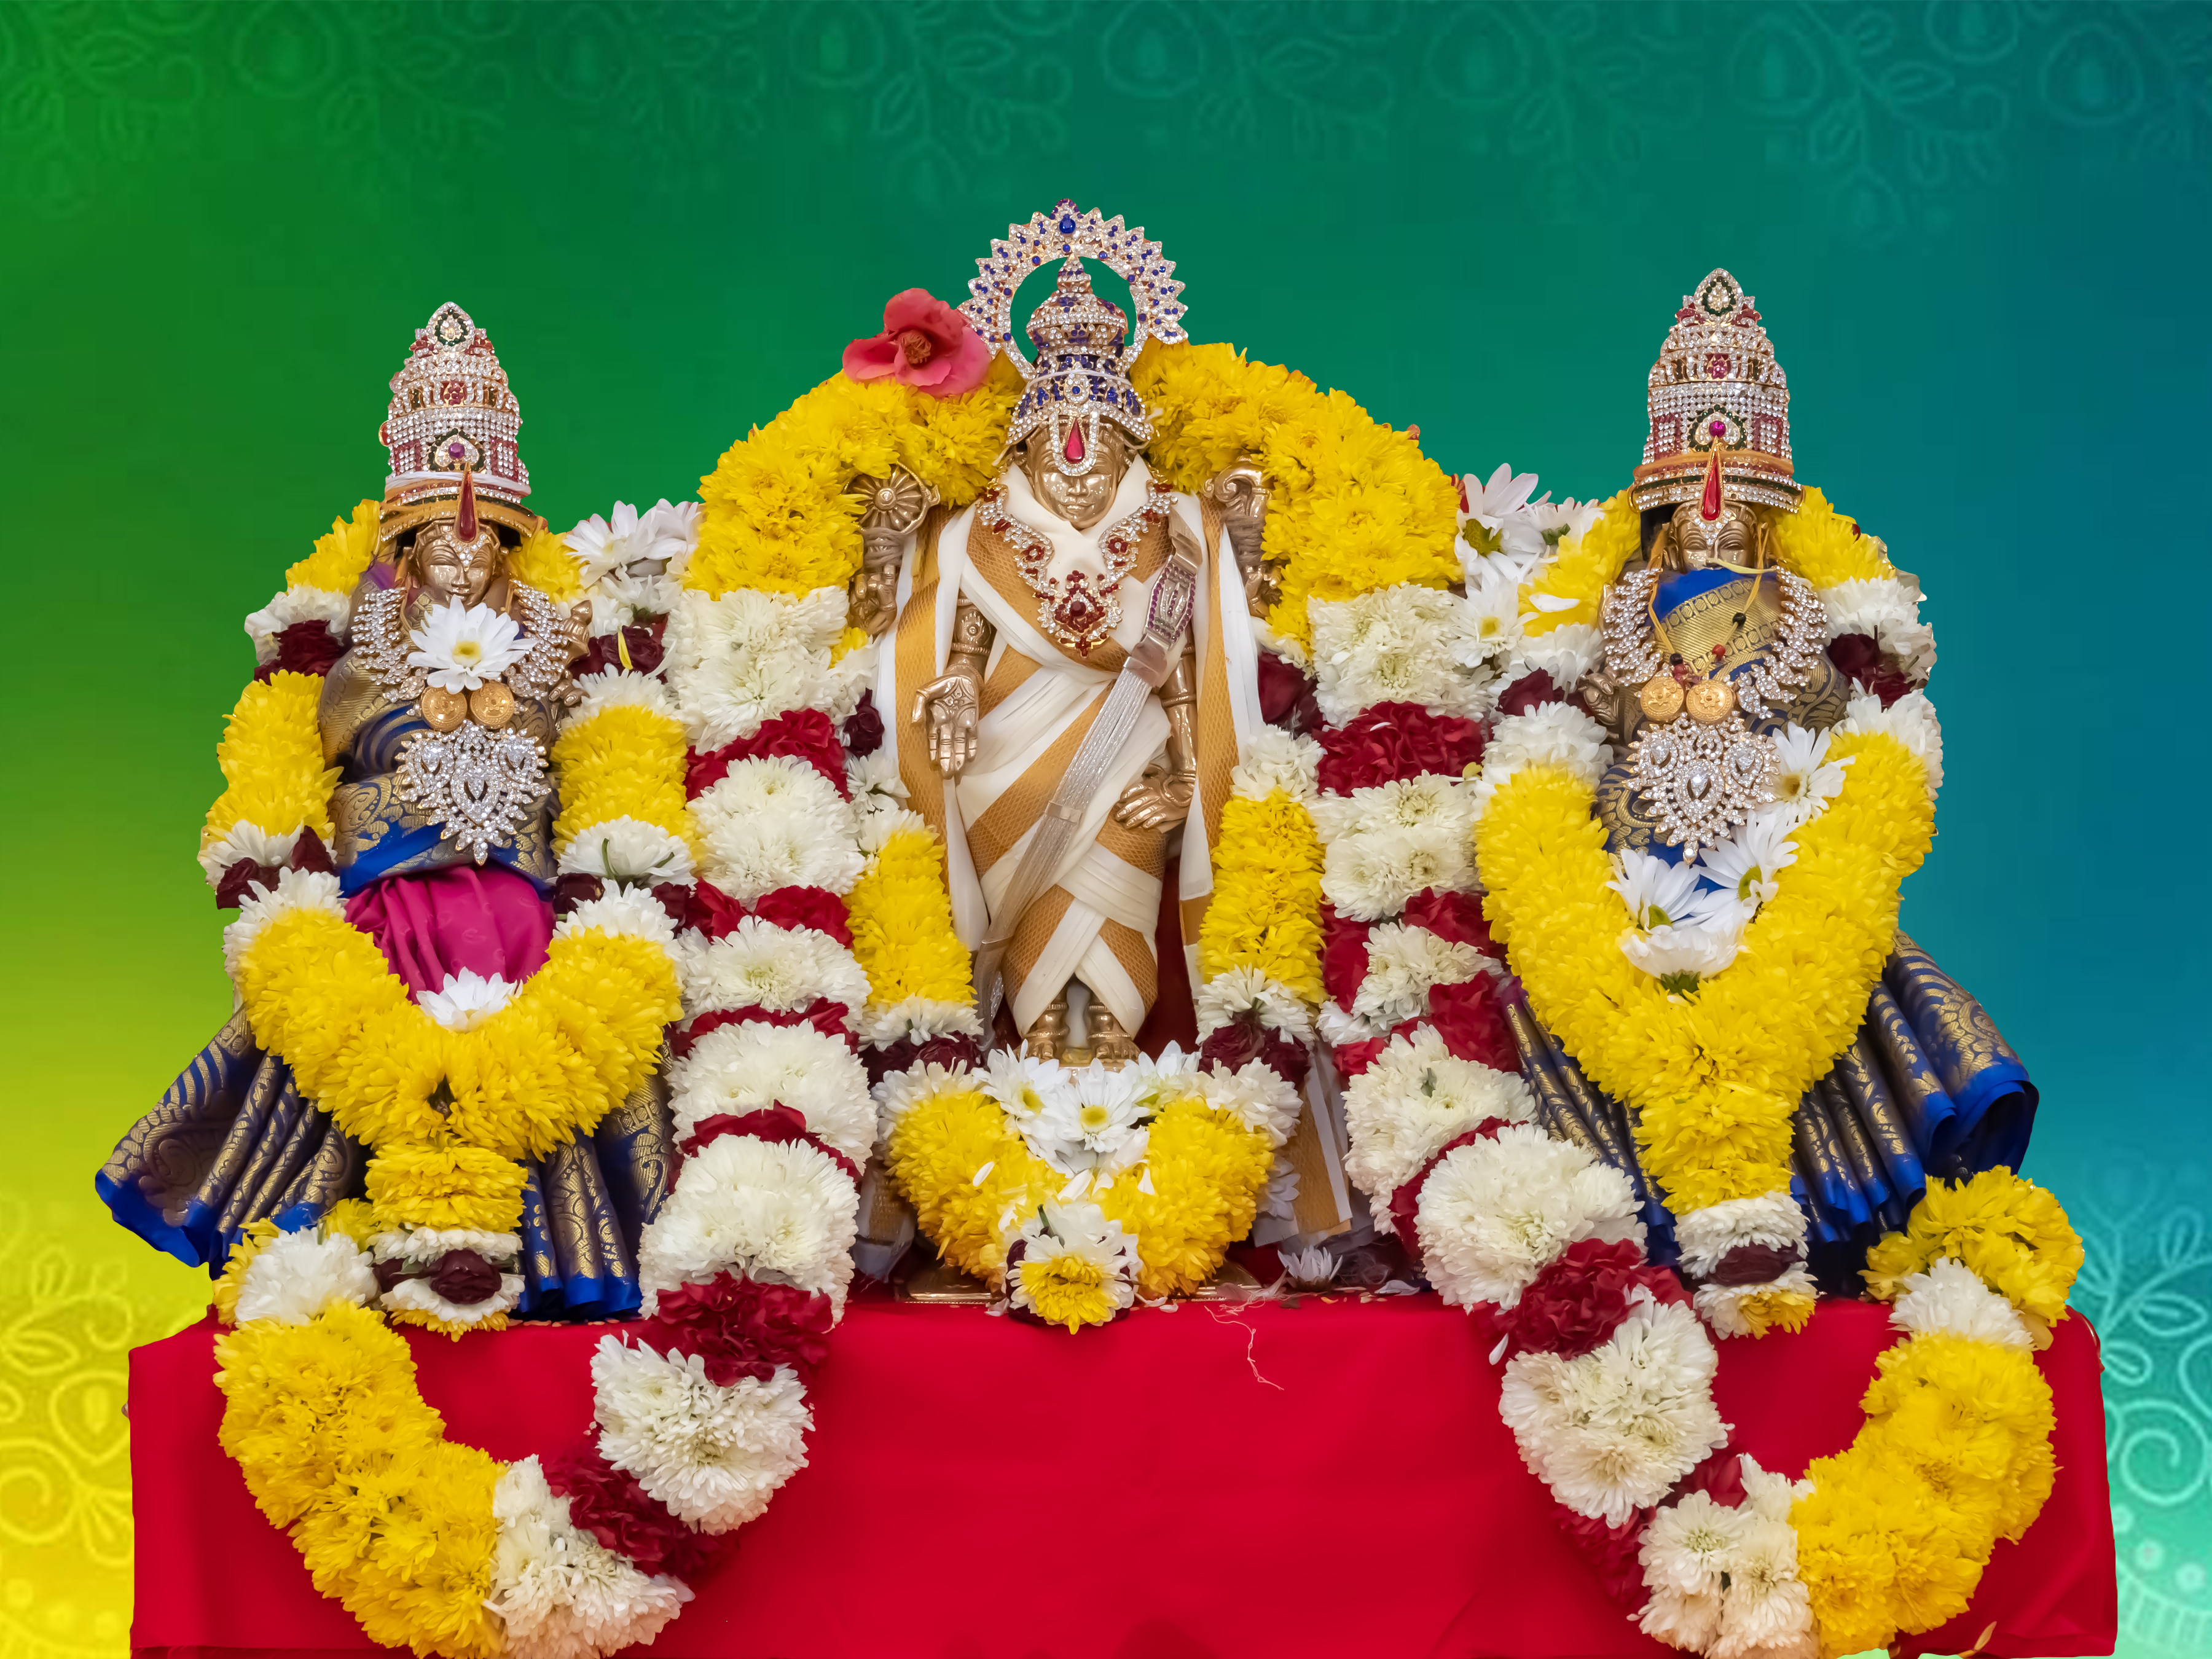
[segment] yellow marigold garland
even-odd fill
[[[374,497],[358,502],[350,518],[334,518],[331,531],[316,540],[313,553],[287,568],[287,585],[348,594],[359,581],[374,559],[380,538],[380,502]]]
[[[1257,969],[1309,1002],[1319,1002],[1322,994],[1320,967],[1322,853],[1310,816],[1298,802],[1279,789],[1261,800],[1233,798],[1224,805],[1219,842],[1214,852],[1214,891],[1200,926],[1199,963],[1202,980],[1239,967]]]
[[[659,1055],[663,1028],[681,1012],[676,975],[665,951],[653,941],[592,929],[554,939],[545,963],[504,1007],[469,1032],[449,1032],[416,1006],[368,936],[325,909],[301,908],[277,915],[255,938],[239,964],[238,983],[258,1042],[289,1063],[303,1093],[330,1112],[343,1129],[388,1157],[401,1147],[466,1149],[504,1159],[546,1155],[572,1133],[586,1131],[643,1081]],[[413,1213],[412,1197],[395,1224],[461,1225]],[[434,1209],[447,1201],[435,1191],[423,1196]],[[496,1225],[509,1229],[519,1207]]]
[[[1219,1265],[1230,1243],[1249,1229],[1273,1156],[1267,1138],[1200,1097],[1168,1102],[1151,1121],[1147,1155],[1154,1192],[1144,1194],[1139,1171],[1125,1171],[1108,1189],[1089,1194],[1103,1213],[1135,1236],[1140,1263],[1138,1292],[1152,1299],[1197,1290]],[[1006,1249],[1019,1223],[1067,1185],[1067,1176],[1032,1155],[999,1105],[978,1091],[950,1091],[916,1104],[897,1121],[885,1145],[889,1172],[916,1208],[919,1224],[945,1260],[973,1276],[996,1284],[1004,1274]]]
[[[665,714],[637,704],[619,704],[606,708],[564,728],[551,747],[550,759],[558,770],[561,811],[553,829],[556,849],[564,854],[580,834],[596,825],[624,817],[654,825],[697,848],[696,836],[684,789],[686,738],[680,724]]]
[[[883,477],[902,465],[951,505],[964,504],[990,482],[1021,382],[1002,358],[984,386],[959,398],[937,398],[887,379],[858,383],[840,374],[818,385],[770,422],[733,445],[702,483],[701,539],[683,575],[684,586],[715,596],[745,587],[793,595],[847,584],[860,564],[860,499],[847,493],[856,475]]]
[[[276,835],[307,827],[327,843],[334,835],[327,804],[342,772],[325,765],[316,712],[323,684],[320,677],[279,671],[264,681],[251,682],[241,693],[216,750],[227,787],[210,808],[202,839],[204,846],[216,842],[242,821]]]
[[[1861,535],[1854,520],[1839,514],[1817,487],[1807,489],[1795,513],[1778,513],[1770,515],[1778,552],[1785,566],[1819,589],[1828,589],[1848,580],[1894,578],[1898,574],[1877,538]]]
[[[523,541],[508,556],[507,573],[511,580],[538,589],[552,599],[564,605],[581,598],[584,592],[575,558],[562,535],[543,528]]]
[[[1535,580],[1521,588],[1522,627],[1526,634],[1541,635],[1571,623],[1598,626],[1602,593],[1641,549],[1641,517],[1628,489],[1623,489],[1606,502],[1599,517],[1577,538],[1561,548],[1558,557],[1540,569]],[[1571,606],[1548,610],[1533,603],[1537,595],[1553,600],[1572,599]]]
[[[1792,1508],[1799,1567],[1819,1627],[1824,1659],[1890,1645],[1899,1632],[1925,1632],[1965,1612],[1997,1541],[2020,1539],[2039,1514],[2055,1480],[2053,1396],[2029,1352],[1943,1329],[1916,1334],[1883,1353],[1862,1403],[1869,1417],[1850,1449],[1809,1466],[1814,1491]],[[1890,1233],[1872,1253],[1864,1275],[1877,1297],[1891,1301],[1908,1287],[1900,1281],[1948,1258],[1958,1261],[2012,1304],[2039,1345],[2059,1317],[2083,1256],[2080,1240],[2052,1195],[2001,1167],[1956,1183],[1933,1180],[1902,1234]]]
[[[1631,923],[1624,902],[1605,885],[1612,875],[1589,787],[1554,767],[1528,766],[1502,784],[1476,831],[1477,858],[1489,890],[1484,908],[1539,1016],[1601,1088],[1638,1109],[1644,1166],[1678,1212],[1787,1188],[1790,1116],[1803,1091],[1826,1072],[1862,1023],[1867,996],[1893,943],[1899,884],[1923,859],[1934,830],[1923,764],[1886,733],[1836,734],[1831,758],[1853,757],[1842,791],[1820,817],[1794,832],[1797,860],[1780,875],[1780,890],[1747,928],[1739,959],[1686,998],[1670,995],[1621,954],[1616,941]]]
[[[2085,1257],[2081,1242],[2054,1195],[2001,1166],[1958,1182],[1931,1179],[1904,1233],[1888,1233],[1870,1250],[1864,1274],[1872,1294],[1883,1302],[1895,1299],[1901,1280],[1945,1257],[1957,1258],[2035,1324],[2046,1328],[2065,1316],[2066,1297]]]
[[[1456,551],[1456,489],[1454,481],[1421,452],[1415,438],[1376,422],[1353,398],[1340,392],[1323,393],[1306,377],[1277,366],[1249,362],[1228,344],[1166,345],[1149,343],[1133,368],[1133,382],[1150,409],[1158,434],[1149,452],[1170,483],[1193,490],[1242,453],[1251,455],[1267,478],[1270,493],[1262,548],[1280,570],[1281,597],[1267,620],[1279,639],[1310,644],[1310,599],[1341,600],[1402,583],[1444,587],[1462,576]]]
[[[974,1002],[970,957],[955,933],[940,847],[933,833],[910,829],[892,832],[847,897],[854,956],[868,976],[872,1006],[886,1006],[913,999],[966,1006]]]
[[[337,1598],[375,1643],[465,1659],[492,1659],[506,1648],[502,1625],[486,1607],[498,1531],[491,1500],[503,1466],[480,1450],[445,1440],[442,1418],[421,1399],[407,1343],[372,1310],[336,1303],[303,1326],[257,1320],[216,1341],[217,1383],[227,1397],[220,1444],[238,1463],[258,1508],[275,1525],[289,1530],[320,1594]]]

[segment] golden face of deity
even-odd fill
[[[503,549],[495,532],[487,525],[473,539],[463,540],[452,522],[440,520],[423,527],[407,556],[412,577],[437,605],[456,599],[467,607],[483,602],[503,565]]]
[[[1087,531],[1103,520],[1136,451],[1127,437],[1108,422],[1097,423],[1097,451],[1089,471],[1073,476],[1062,471],[1048,428],[1042,428],[1023,441],[1017,453],[1017,461],[1039,501],[1077,530]]]
[[[1693,498],[1677,507],[1670,521],[1661,528],[1652,547],[1651,561],[1666,569],[1678,572],[1728,566],[1747,568],[1771,561],[1766,527],[1750,506],[1734,501],[1724,503],[1718,519],[1708,520],[1703,518],[1700,502]]]

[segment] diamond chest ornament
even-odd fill
[[[1646,732],[1631,747],[1631,789],[1645,799],[1662,842],[1681,847],[1685,861],[1695,859],[1700,848],[1719,844],[1771,798],[1775,756],[1771,742],[1747,728],[1741,714],[1730,710],[1724,718],[1710,723],[1682,719]]]
[[[545,792],[543,744],[513,730],[490,731],[471,720],[451,732],[424,732],[408,739],[402,751],[398,775],[398,791],[409,806],[439,826],[442,840],[452,840],[481,866],[494,845],[510,843],[528,821]]]

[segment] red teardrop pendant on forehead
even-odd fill
[[[1721,517],[1723,506],[1721,469],[1717,453],[1709,461],[1700,506],[1700,517],[1707,522],[1717,520]]]
[[[1080,422],[1071,423],[1064,448],[1064,456],[1072,464],[1079,464],[1084,459],[1086,453]]]

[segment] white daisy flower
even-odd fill
[[[1770,787],[1773,805],[1765,811],[1780,819],[1786,828],[1796,828],[1820,815],[1842,788],[1850,757],[1832,763],[1826,760],[1832,738],[1829,731],[1810,732],[1792,723],[1772,737],[1778,759]]]
[[[1671,863],[1648,853],[1631,848],[1616,855],[1618,875],[1606,885],[1622,897],[1638,929],[1649,929],[1676,924],[1692,915],[1699,892],[1696,866]]]
[[[1723,895],[1756,908],[1772,900],[1778,891],[1778,872],[1796,861],[1796,844],[1788,839],[1788,826],[1777,816],[1765,811],[1754,814],[1730,839],[1705,849],[1699,860],[1704,874],[1716,884]]]
[[[1054,1061],[1035,1059],[1009,1049],[995,1048],[988,1055],[988,1077],[978,1080],[984,1092],[1019,1125],[1042,1120],[1054,1103],[1073,1096],[1066,1069]]]
[[[1626,928],[1618,940],[1619,949],[1640,970],[1662,981],[1689,976],[1704,978],[1723,971],[1739,954],[1748,913],[1734,900],[1724,901],[1735,910],[1727,915],[1710,915],[1678,925],[1662,925],[1644,932]]]
[[[1077,1167],[1091,1166],[1116,1152],[1143,1119],[1143,1108],[1132,1079],[1095,1061],[1080,1068],[1063,1068],[1064,1085],[1046,1099],[1043,1111],[1023,1129],[1077,1162]]]
[[[422,624],[408,636],[416,648],[407,658],[408,665],[426,670],[428,684],[451,692],[473,691],[491,680],[495,680],[527,653],[529,643],[513,618],[483,603],[465,607],[457,598],[428,612]]]

